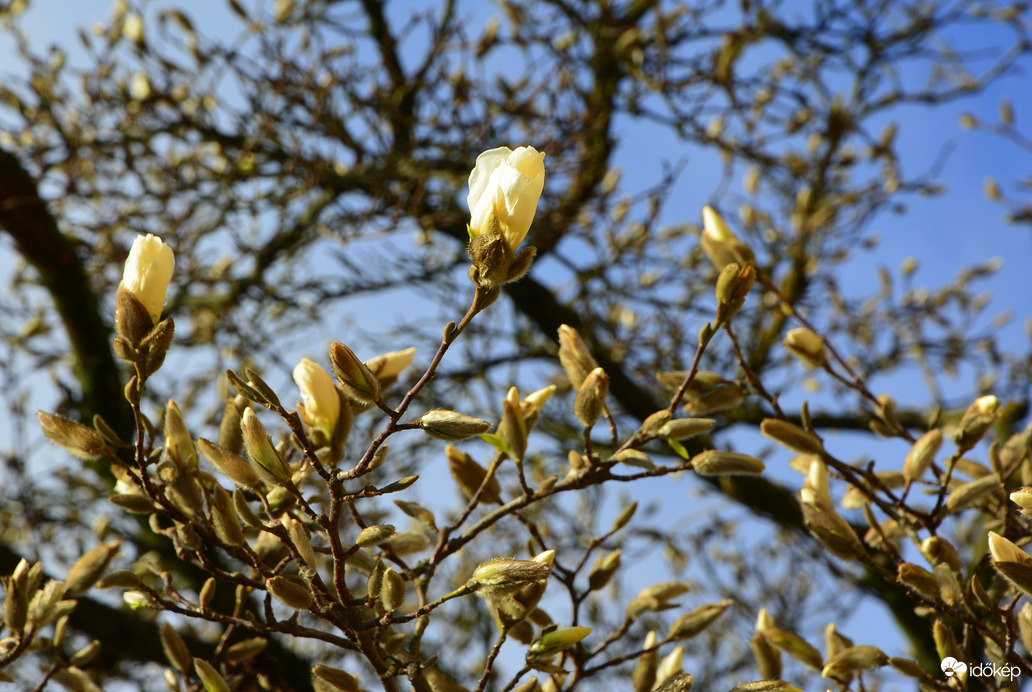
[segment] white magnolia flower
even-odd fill
[[[175,264],[173,251],[160,238],[152,234],[136,236],[125,264],[121,285],[143,305],[155,323],[159,321],[164,304],[168,284],[172,276]]]
[[[543,161],[545,154],[527,146],[513,150],[506,147],[500,147],[486,151],[478,156],[475,167],[469,178],[469,192],[467,200],[471,215],[469,228],[471,237],[492,233],[501,233],[510,249],[515,250],[525,238],[533,221],[544,183],[545,171]]]

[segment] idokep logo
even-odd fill
[[[957,675],[963,675],[967,670],[967,665],[963,662],[959,661],[952,657],[946,657],[941,662],[941,669],[947,678],[953,677]]]
[[[1021,675],[1021,670],[1017,666],[999,665],[991,663],[978,663],[971,666],[952,657],[947,657],[941,661],[941,669],[947,678],[962,676],[967,672],[971,677],[982,678],[1006,678],[1012,681]]]

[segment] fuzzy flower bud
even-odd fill
[[[783,344],[788,351],[802,362],[807,368],[817,368],[824,364],[825,358],[823,340],[813,331],[803,326],[789,331],[786,335]]]
[[[716,268],[721,270],[728,265],[735,262],[742,266],[755,261],[755,257],[751,249],[736,237],[722,217],[715,210],[708,206],[703,207],[703,222],[704,230],[700,240],[703,249]]]
[[[247,407],[244,411],[241,422],[245,446],[252,464],[252,468],[258,476],[269,485],[282,486],[289,482],[291,475],[290,467],[283,459],[273,445],[263,425],[251,409]]]
[[[322,431],[328,439],[332,438],[340,414],[341,400],[331,377],[324,369],[312,360],[305,358],[300,361],[293,371],[293,378],[300,391],[304,406],[302,412],[305,422],[314,429]]]

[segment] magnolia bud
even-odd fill
[[[977,444],[993,424],[998,414],[999,404],[998,398],[990,394],[979,398],[967,409],[958,426],[954,439],[961,453],[969,450]]]
[[[816,368],[824,365],[825,357],[823,339],[810,329],[803,327],[788,331],[782,345],[809,368]]]
[[[703,211],[704,230],[700,238],[701,246],[716,268],[721,270],[731,263],[738,263],[741,267],[750,262],[755,262],[755,257],[751,249],[736,237],[720,214],[708,206],[704,206]]]
[[[934,429],[926,433],[914,443],[904,462],[903,475],[906,482],[910,483],[920,478],[933,461],[941,446],[943,439],[942,430]]]
[[[172,250],[159,238],[151,234],[136,236],[124,267],[123,277],[120,285],[142,305],[150,317],[152,325],[159,321],[164,303],[168,284],[174,271],[175,262]]]
[[[265,428],[252,409],[246,408],[243,414],[241,423],[245,447],[251,462],[252,468],[259,478],[270,486],[283,486],[291,480],[291,472],[289,466],[274,447]]]
[[[692,457],[691,461],[693,469],[700,475],[755,474],[762,473],[765,468],[763,462],[748,455],[719,450],[708,450]]]
[[[259,478],[246,460],[216,444],[202,438],[198,438],[197,445],[202,455],[212,463],[215,467],[232,481],[238,485],[250,488],[257,488],[260,484]]]
[[[571,627],[552,631],[544,634],[528,648],[527,658],[546,658],[571,648],[591,633],[592,629],[587,627]]]
[[[487,431],[492,425],[486,421],[450,410],[435,409],[425,413],[417,422],[424,431],[432,437],[447,441],[458,441]]]
[[[820,454],[823,450],[823,443],[817,435],[784,420],[768,418],[761,421],[761,433],[766,437],[773,440],[794,451],[806,454]]]
[[[608,388],[608,377],[602,368],[597,367],[588,374],[578,390],[574,404],[574,411],[577,418],[585,428],[591,428],[604,410],[604,401]]]
[[[339,342],[335,342],[331,347],[330,353],[331,363],[334,373],[347,395],[359,403],[366,404],[374,403],[381,396],[380,382],[367,365],[360,361],[350,348]]]
[[[558,331],[559,345],[559,360],[566,373],[573,388],[579,389],[590,372],[599,366],[590,353],[576,329],[565,324],[560,326]]]

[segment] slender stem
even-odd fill
[[[492,648],[486,660],[484,669],[476,687],[475,692],[484,692],[487,682],[491,674],[493,665],[508,635],[508,628],[503,628],[498,639]]]

